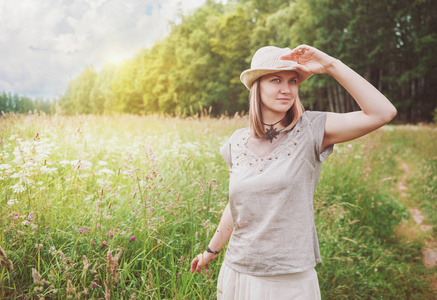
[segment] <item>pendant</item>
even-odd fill
[[[265,131],[266,135],[267,135],[266,139],[270,141],[271,144],[273,140],[273,139],[277,137],[282,129],[278,131],[275,127],[274,129],[272,125],[270,128]]]

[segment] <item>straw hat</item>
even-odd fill
[[[290,70],[296,71],[299,75],[299,84],[300,84],[310,77],[312,74],[296,70],[297,62],[289,60],[282,60],[279,58],[290,53],[292,49],[286,48],[280,48],[273,46],[267,46],[260,49],[254,54],[251,64],[251,68],[242,72],[240,79],[245,86],[250,89],[254,81],[260,77],[264,75],[281,71]]]

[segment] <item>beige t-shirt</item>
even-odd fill
[[[301,272],[314,267],[321,259],[314,221],[313,198],[323,162],[333,150],[333,146],[329,146],[320,151],[323,139],[327,113],[306,111],[291,131],[287,132],[275,149],[265,156],[259,156],[247,146],[261,143],[247,143],[252,138],[248,128],[237,130],[219,151],[230,168],[229,199],[234,229],[228,245],[224,262],[231,268],[239,272],[252,275],[266,276]]]

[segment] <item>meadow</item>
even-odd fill
[[[191,259],[205,248],[214,232],[227,201],[229,171],[218,150],[236,128],[247,127],[247,118],[238,116],[215,118],[204,115],[188,118],[128,115],[97,116],[87,115],[70,116],[33,113],[26,115],[5,114],[0,119],[0,247],[0,299],[214,299],[217,276],[225,251],[211,265],[210,273],[199,275],[188,272]],[[353,142],[336,145],[333,153],[324,164],[314,203],[316,223],[323,262],[317,268],[323,299],[437,299],[435,267],[426,269],[420,257],[426,240],[437,238],[437,126],[387,126]],[[408,206],[423,210],[426,223],[435,227],[424,233],[410,220]],[[410,169],[406,183],[406,196],[401,196],[398,185],[404,174],[401,163],[406,163]]]

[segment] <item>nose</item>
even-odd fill
[[[290,88],[288,84],[286,83],[284,84],[282,84],[280,88],[280,93],[285,94],[291,93],[290,92]]]

